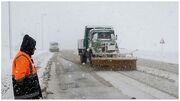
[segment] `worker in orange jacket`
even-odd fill
[[[40,87],[37,72],[36,67],[34,65],[33,61],[31,57],[34,53],[35,49],[36,51],[35,45],[36,47],[36,42],[33,38],[28,35],[25,35],[22,42],[20,50],[15,57],[13,62],[12,69],[12,80],[13,84],[14,98],[17,99],[37,99],[42,98],[41,88]]]

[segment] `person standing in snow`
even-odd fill
[[[25,35],[22,42],[20,49],[20,50],[16,55],[13,62],[12,67],[12,81],[13,85],[14,97],[16,99],[38,99],[42,98],[42,95],[40,86],[37,73],[36,67],[34,66],[33,59],[30,57],[33,55],[35,50],[36,50],[35,45],[36,47],[36,42],[33,38],[28,35]]]

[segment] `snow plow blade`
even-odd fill
[[[108,69],[115,70],[136,70],[136,60],[138,59],[134,58],[120,57],[116,58],[92,58],[91,60],[91,64],[92,66],[96,66]]]

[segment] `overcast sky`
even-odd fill
[[[118,41],[119,47],[123,48],[132,49],[147,50],[156,51],[160,51],[161,48],[160,41],[162,37],[165,40],[164,49],[167,52],[178,52],[178,2],[116,2],[10,2],[11,11],[12,39],[13,44],[13,48],[19,49],[22,39],[24,33],[28,34],[37,40],[37,49],[40,49],[42,45],[42,36],[44,36],[43,42],[46,48],[48,48],[51,41],[56,41],[60,43],[60,49],[77,49],[77,40],[83,38],[84,32],[84,27],[87,25],[111,25],[115,28],[115,32],[118,36]],[[8,2],[2,2],[2,9],[1,16],[2,21],[1,25],[2,35],[2,42],[3,46],[8,46]]]

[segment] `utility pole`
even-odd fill
[[[12,39],[11,41],[12,35],[12,33],[11,26],[12,28],[11,23],[11,6],[10,8],[11,4],[10,6],[10,1],[8,2],[8,6],[9,20],[9,42],[10,56],[10,60],[12,57],[12,41],[11,43]]]

